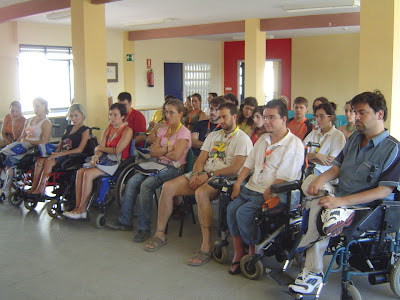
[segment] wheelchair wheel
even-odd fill
[[[362,298],[359,292],[355,286],[351,283],[349,282],[346,286],[346,291],[342,291],[342,295],[341,299],[344,300],[362,300]]]
[[[106,218],[104,214],[102,213],[101,213],[97,215],[95,223],[96,227],[100,229],[104,228],[106,222]]]
[[[116,198],[120,206],[122,206],[121,205],[123,201],[123,197],[125,186],[130,178],[136,173],[135,168],[134,170],[133,166],[135,163],[132,162],[125,167],[123,169],[120,173],[117,179],[115,186],[115,192]]]
[[[9,199],[9,203],[13,206],[16,207],[20,207],[21,203],[24,201],[24,197],[20,194],[18,193],[13,194]]]
[[[218,242],[214,244],[214,247],[212,253],[213,259],[218,263],[222,264],[226,264],[228,261],[228,247],[225,245],[220,245]]]
[[[60,203],[58,199],[52,199],[47,206],[47,212],[49,216],[54,218],[60,215],[61,210]]]
[[[392,267],[389,278],[390,280],[390,286],[393,292],[396,296],[400,297],[400,259],[398,258],[395,263]]]
[[[35,201],[30,200],[28,199],[29,200],[24,200],[24,204],[25,208],[31,211],[35,209],[37,205],[37,202]]]
[[[247,278],[252,280],[256,280],[260,278],[263,273],[263,265],[261,261],[259,259],[253,267],[249,268],[249,262],[252,257],[251,255],[246,255],[241,259],[240,264],[240,268],[242,272],[243,275]]]

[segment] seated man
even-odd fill
[[[159,202],[157,231],[155,235],[149,243],[147,243],[145,250],[150,251],[154,251],[168,242],[165,238],[165,228],[172,211],[173,205],[173,198],[177,196],[188,196],[195,195],[198,206],[198,215],[203,237],[203,241],[200,249],[189,261],[189,265],[199,266],[210,260],[212,247],[210,233],[210,229],[212,221],[212,209],[210,201],[218,195],[218,191],[207,184],[207,180],[211,177],[221,175],[228,176],[238,174],[247,156],[253,147],[250,138],[243,131],[239,130],[236,124],[237,112],[237,105],[227,102],[219,105],[219,117],[221,126],[221,130],[212,132],[206,139],[201,149],[200,155],[193,167],[193,172],[184,175],[167,182],[163,186]]]
[[[216,130],[220,129],[218,110],[220,105],[226,101],[221,97],[216,97],[211,99],[209,105],[209,120],[203,120],[196,123],[193,128],[192,134],[192,149],[196,158],[200,155],[200,150],[207,136],[212,132]]]
[[[232,265],[229,272],[232,276],[240,273],[240,260],[245,254],[242,241],[249,245],[249,254],[254,255],[255,245],[258,239],[254,240],[254,218],[261,209],[263,203],[274,196],[270,194],[270,186],[273,184],[300,179],[302,166],[304,161],[304,148],[301,140],[289,131],[286,126],[288,116],[288,112],[287,108],[283,102],[279,100],[272,100],[266,104],[263,114],[265,121],[264,127],[267,133],[261,136],[254,146],[254,148],[249,155],[233,187],[232,197],[233,201],[229,203],[227,211],[227,219],[229,228],[233,238],[235,252]],[[241,189],[241,185],[250,173],[253,172],[247,184]]]
[[[356,205],[363,206],[375,200],[387,198],[399,184],[400,170],[400,163],[399,142],[391,136],[384,126],[387,115],[386,101],[381,93],[377,91],[372,93],[367,91],[352,98],[351,105],[356,114],[356,123],[357,131],[351,135],[342,151],[335,159],[331,168],[319,176],[311,175],[304,181],[302,189],[308,194],[313,196],[322,194],[322,190],[332,190],[331,194],[312,201],[307,201],[308,215],[308,229],[299,246],[299,251],[306,249],[306,259],[304,268],[295,281],[296,282],[288,287],[295,292],[307,294],[312,292],[323,280],[323,255],[331,237],[338,235],[343,229],[351,224],[356,211],[345,207]],[[327,236],[320,236],[316,226],[321,209],[322,230]],[[327,182],[339,177],[339,186],[334,190]]]
[[[144,116],[140,111],[136,110],[131,107],[132,102],[132,98],[130,93],[126,92],[123,92],[118,95],[118,103],[125,105],[127,109],[127,113],[124,119],[124,121],[128,123],[128,126],[132,129],[134,138],[136,133],[142,132],[146,132],[146,121]],[[143,146],[143,141],[144,143],[145,136],[144,135],[136,138],[136,146],[141,147]]]

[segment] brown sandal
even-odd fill
[[[164,245],[165,245],[169,242],[168,241],[166,238],[164,242],[161,238],[155,236],[153,237],[152,237],[150,241],[145,245],[145,251],[152,252],[156,251],[157,250]],[[148,246],[152,246],[154,248],[149,248]]]
[[[208,262],[211,258],[212,257],[210,252],[203,252],[203,251],[199,249],[189,260],[188,265],[195,266],[199,266],[203,265]],[[198,263],[191,262],[190,260],[194,260],[195,259],[201,261]]]

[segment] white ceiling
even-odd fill
[[[299,5],[304,4],[316,7],[322,3],[339,4],[346,0],[230,0],[123,0],[106,4],[106,24],[107,28],[125,31],[150,29],[181,26],[222,22],[235,21],[253,18],[261,18],[259,19],[297,16],[306,15],[329,14],[359,12],[361,8],[344,8],[291,13],[285,11],[282,6],[289,5]],[[359,26],[353,26],[346,28],[328,28],[306,29],[285,31],[267,32],[267,37],[272,38],[288,38],[298,36],[329,34],[340,34],[354,32],[359,32]],[[37,22],[55,24],[70,24],[70,19],[56,20],[48,20],[44,14],[21,18],[20,21],[29,22]],[[244,39],[244,34],[222,34],[224,35],[203,36],[195,38],[218,40],[239,40]],[[154,24],[135,26],[126,26],[138,22],[150,22],[171,17],[172,22],[159,24]],[[21,2],[21,0],[0,0],[0,6],[5,2]]]

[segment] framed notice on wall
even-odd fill
[[[107,81],[110,82],[118,82],[118,63],[107,63]]]

